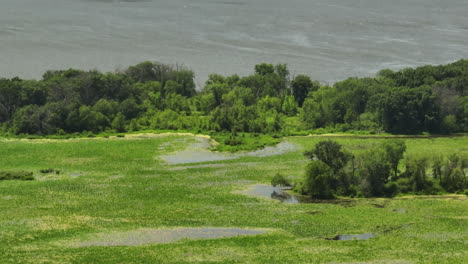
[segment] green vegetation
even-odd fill
[[[309,195],[314,198],[333,198],[337,195],[373,197],[393,196],[399,193],[430,194],[436,194],[444,192],[458,192],[463,193],[468,187],[468,177],[465,172],[468,167],[468,158],[455,153],[450,155],[446,158],[439,156],[433,158],[432,170],[433,174],[430,178],[427,174],[429,163],[428,157],[415,157],[407,156],[404,164],[405,172],[398,174],[401,161],[407,148],[403,140],[387,140],[382,144],[372,148],[364,153],[356,156],[351,153],[342,151],[343,146],[333,140],[319,141],[313,150],[304,152],[305,156],[312,160],[306,169],[305,179],[297,184],[296,191]]]
[[[161,159],[162,155],[181,150],[196,140],[191,136],[171,135],[125,134],[125,137],[66,139],[0,139],[0,167],[2,171],[35,171],[35,181],[0,181],[0,263],[215,263],[397,263],[464,263],[468,252],[466,230],[468,201],[464,195],[408,196],[392,198],[353,199],[352,204],[314,203],[287,204],[239,193],[255,184],[269,184],[272,177],[279,172],[295,183],[303,178],[308,161],[303,155],[304,150],[309,150],[325,139],[332,139],[342,146],[340,150],[357,156],[391,141],[380,137],[368,138],[334,136],[288,137],[283,140],[301,147],[294,151],[275,156],[240,156],[236,159],[192,164],[167,165]],[[96,234],[138,230],[142,228],[168,228],[173,227],[235,227],[269,230],[258,236],[202,240],[183,240],[168,244],[151,244],[139,246],[97,247],[73,247],[75,241],[87,241]],[[405,138],[406,150],[397,170],[404,174],[406,157],[427,159],[429,164],[434,153],[446,157],[441,162],[440,176],[457,175],[457,167],[460,161],[449,156],[455,152],[464,158],[468,157],[466,137],[440,138]],[[377,237],[360,241],[342,241],[328,240],[340,234],[361,234],[372,233]],[[40,174],[40,170],[47,168],[61,170],[60,174]],[[433,168],[429,165],[426,176],[430,176]]]
[[[8,136],[25,134],[44,135],[67,135],[75,133],[118,133],[145,130],[185,130],[231,134],[230,138],[219,142],[231,147],[246,144],[237,134],[245,133],[262,134],[281,137],[291,135],[314,133],[364,131],[375,134],[384,132],[398,134],[445,133],[468,132],[468,98],[465,91],[468,86],[468,60],[461,60],[451,64],[440,66],[427,66],[399,71],[383,70],[374,78],[352,78],[336,83],[332,86],[320,84],[301,74],[292,78],[286,65],[258,64],[253,75],[243,77],[212,74],[200,92],[195,89],[193,72],[184,68],[148,62],[141,63],[121,72],[103,73],[96,71],[64,70],[46,72],[41,80],[0,79],[0,132]]]
[[[272,178],[271,183],[271,184],[273,187],[280,186],[290,187],[292,185],[288,179],[283,175],[279,173],[278,173]]]
[[[202,90],[195,90],[194,73],[186,68],[147,62],[132,66],[121,72],[108,73],[75,70],[47,71],[41,80],[0,79],[0,247],[0,263],[287,263],[334,263],[359,262],[382,263],[464,263],[468,253],[466,226],[468,181],[466,173],[468,153],[466,136],[462,133],[468,132],[468,60],[461,60],[448,65],[428,66],[398,71],[383,70],[374,78],[351,78],[331,85],[323,85],[304,75],[291,76],[286,65],[258,64],[251,75],[243,77],[211,74]],[[79,247],[80,242],[98,236],[104,240],[107,234],[140,234],[151,229],[183,228],[217,227],[250,229],[265,232],[257,236],[199,240],[181,240],[173,243],[115,247],[107,246]],[[272,198],[287,199],[292,193],[268,193],[262,197],[248,196],[244,190],[266,183],[276,186],[291,186],[302,195],[298,201],[345,196],[356,198],[293,204],[281,203]],[[216,141],[211,150],[228,152],[253,150],[277,144],[281,139],[298,148],[282,150],[274,155],[268,152],[272,147],[256,152],[221,153],[210,152],[206,137],[194,138],[192,134],[206,134]],[[337,235],[374,234],[368,241],[334,241]],[[187,147],[171,166],[163,158]],[[204,154],[210,161],[194,163],[191,157]],[[436,137],[441,134],[461,133],[452,137]],[[333,136],[308,136],[329,133]]]
[[[20,171],[0,171],[0,181],[5,180],[34,180],[33,174],[32,172]]]

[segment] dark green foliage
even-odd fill
[[[395,179],[397,178],[398,174],[398,168],[400,161],[403,157],[404,153],[406,150],[406,146],[403,140],[393,140],[391,141],[387,141],[383,144],[383,148],[385,152],[386,159],[388,162],[390,166],[393,171]]]
[[[416,193],[421,192],[425,190],[428,183],[426,172],[428,165],[428,159],[424,158],[408,158],[405,163],[406,169],[405,173],[401,176],[408,178],[411,186],[412,192]]]
[[[386,185],[389,179],[391,169],[389,164],[386,159],[386,155],[384,151],[380,149],[375,149],[368,152],[360,158],[362,158],[360,169],[358,169],[361,180],[360,187],[362,194],[366,197],[374,197],[383,196],[388,192],[386,189]]]
[[[398,168],[406,150],[406,144],[401,140],[385,140],[384,143],[356,156],[343,151],[341,145],[334,141],[328,140],[318,142],[313,150],[304,152],[305,156],[312,160],[313,165],[306,170],[306,179],[296,185],[296,190],[304,194],[310,194],[316,197],[333,197],[334,195],[368,197],[391,197],[401,193],[430,194],[437,194],[445,192],[463,192],[468,186],[468,180],[466,172],[467,161],[463,159],[461,155],[453,154],[446,159],[440,156],[434,156],[431,160],[427,156],[417,157],[406,157],[404,173],[399,173]],[[318,192],[321,187],[324,193]],[[326,170],[321,164],[326,165]],[[324,172],[329,170],[329,174]],[[432,174],[427,173],[432,170]]]
[[[263,63],[255,66],[255,73],[260,75],[264,75],[273,74],[274,72],[274,66],[271,64]]]
[[[392,133],[409,134],[415,134],[423,131],[436,132],[438,129],[440,115],[438,106],[436,102],[436,97],[432,92],[431,86],[423,86],[416,88],[406,88],[402,87],[393,89],[373,97],[376,105],[376,111],[378,114],[384,130]]]
[[[442,170],[441,178],[440,183],[443,188],[449,192],[458,192],[463,190],[468,187],[468,179],[465,170],[467,167],[467,162],[461,155],[453,154],[447,158],[445,165]]]
[[[60,170],[56,170],[52,168],[47,168],[49,169],[42,169],[38,171],[43,174],[53,173],[57,174],[57,175],[61,173],[61,171]]]
[[[443,158],[440,156],[434,156],[433,158],[432,167],[432,171],[434,179],[436,179],[440,181],[442,177],[442,176]]]
[[[292,80],[291,85],[293,94],[296,101],[301,108],[302,106],[304,101],[309,93],[310,92],[314,90],[317,90],[318,86],[318,85],[313,83],[309,76],[303,75],[298,75]]]
[[[333,173],[330,167],[322,161],[314,160],[307,165],[303,187],[304,188],[303,192],[310,196],[314,198],[318,198],[329,199],[334,197],[334,193],[332,188],[333,180]]]
[[[292,185],[288,179],[283,175],[279,173],[277,173],[271,180],[271,184],[273,187],[280,186],[290,187]]]
[[[126,131],[125,124],[125,118],[123,114],[119,112],[116,116],[112,122],[112,128],[118,132],[124,132]]]
[[[321,161],[329,166],[335,174],[339,172],[346,164],[350,158],[350,155],[346,153],[342,150],[342,146],[335,141],[329,140],[326,141],[322,141],[318,143],[312,151],[307,151],[303,154],[307,157],[312,160],[316,159]]]
[[[237,146],[242,144],[242,142],[241,138],[240,138],[234,133],[233,133],[223,142],[227,145],[232,146]]]
[[[26,180],[24,181],[30,180],[34,180],[33,174],[32,172],[20,171],[0,171],[0,181],[5,180]]]
[[[452,64],[440,66],[426,66],[398,71],[382,70],[376,78],[350,78],[330,86],[321,85],[306,75],[298,75],[291,80],[287,66],[283,64],[274,65],[265,63],[255,66],[255,73],[246,77],[211,75],[200,93],[195,88],[194,73],[183,67],[145,61],[122,72],[105,73],[72,69],[46,72],[41,80],[0,79],[0,131],[5,133],[42,135],[65,134],[87,131],[95,133],[112,130],[120,132],[150,129],[178,129],[225,132],[230,131],[271,134],[282,134],[307,133],[306,129],[323,129],[320,131],[344,132],[354,130],[366,130],[370,133],[390,132],[415,134],[424,132],[439,133],[468,132],[468,97],[466,91],[468,84],[468,60],[461,60]],[[393,176],[398,173],[392,161]]]

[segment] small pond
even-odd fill
[[[230,153],[228,152],[221,152],[211,151],[210,149],[212,145],[210,139],[205,137],[195,137],[196,141],[183,150],[165,155],[159,157],[167,163],[172,165],[194,163],[218,161],[237,159],[238,158],[247,156],[258,157],[265,157],[284,154],[290,152],[297,150],[297,146],[288,142],[282,142],[274,146],[269,146],[255,151]]]
[[[309,197],[301,195],[297,195],[288,193],[291,188],[287,187],[274,187],[270,185],[260,184],[250,186],[247,190],[240,192],[250,196],[259,197],[278,200],[284,203],[290,204],[307,203],[318,203],[335,204],[343,206],[352,206],[354,202],[350,199],[341,199],[327,200],[313,199]]]
[[[86,240],[77,242],[73,244],[73,247],[106,246],[138,246],[148,244],[163,244],[172,243],[184,239],[213,239],[226,238],[240,236],[251,236],[265,233],[267,230],[235,228],[225,228],[207,227],[205,228],[182,228],[160,229],[139,229],[131,231],[104,233],[99,233]]]
[[[348,235],[338,235],[333,238],[333,240],[346,240],[344,241],[351,240],[367,240],[375,237],[375,235],[370,233],[365,233],[367,234]]]

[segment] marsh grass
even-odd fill
[[[0,171],[0,181],[5,180],[34,180],[34,177],[32,172],[22,171]]]
[[[467,219],[468,209],[467,199],[407,198],[385,199],[356,199],[354,206],[348,207],[331,204],[285,204],[236,193],[253,184],[268,184],[275,173],[280,172],[293,181],[302,177],[306,161],[302,154],[304,149],[310,149],[321,137],[292,137],[285,140],[302,147],[295,151],[267,157],[244,156],[234,160],[189,164],[189,168],[173,170],[176,166],[165,164],[158,156],[180,150],[195,140],[192,136],[168,135],[156,137],[127,136],[123,138],[99,138],[60,140],[0,140],[0,169],[7,171],[38,171],[45,168],[53,168],[61,171],[60,177],[38,181],[0,181],[0,263],[236,263],[340,263],[344,262],[387,263],[464,263],[467,257],[468,245]],[[169,244],[153,244],[131,247],[104,247],[71,248],[56,242],[67,240],[82,240],[91,234],[138,230],[146,228],[156,229],[164,227],[168,228],[217,227],[232,227],[276,230],[262,235],[190,241],[184,240]],[[455,151],[467,156],[467,138],[435,138],[431,139],[407,139],[408,153],[416,155],[449,154]],[[354,152],[364,151],[386,139],[367,139],[337,138],[338,142]],[[376,233],[375,238],[359,241],[336,241],[324,239],[343,234],[361,234]],[[199,166],[207,164],[223,164],[226,166]],[[81,176],[69,177],[74,172],[80,172]],[[374,204],[386,205],[378,208]]]

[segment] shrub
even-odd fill
[[[310,159],[318,159],[324,163],[333,170],[334,173],[336,173],[342,169],[346,164],[350,158],[350,156],[342,150],[342,145],[334,141],[330,140],[321,141],[317,144],[313,150],[304,152],[304,155]]]
[[[279,173],[278,173],[272,178],[271,183],[273,187],[280,186],[285,186],[290,187],[291,185],[290,181],[283,175]]]
[[[359,170],[359,174],[362,180],[361,183],[361,191],[364,196],[369,197],[375,197],[382,196],[386,193],[385,185],[388,181],[390,174],[391,169],[389,164],[386,160],[384,151],[380,149],[376,149],[366,153],[362,158],[362,164]]]
[[[466,162],[461,155],[453,154],[448,157],[446,164],[443,169],[440,182],[441,186],[448,192],[456,192],[463,191],[468,185],[468,180],[466,174],[465,175]]]
[[[241,139],[239,139],[234,133],[230,135],[229,138],[227,138],[224,142],[226,145],[235,146],[241,145],[243,143]]]
[[[314,198],[320,198],[329,199],[334,197],[334,193],[332,189],[332,182],[333,176],[331,168],[328,165],[321,161],[312,161],[307,165],[304,183],[304,192]]]
[[[47,168],[49,169],[43,169],[39,170],[39,172],[45,174],[50,173],[54,173],[54,171],[57,175],[61,173],[61,171],[60,170],[56,170],[52,168]]]
[[[413,185],[409,178],[401,178],[396,181],[396,184],[400,193],[411,193],[413,190]]]
[[[400,161],[403,157],[404,154],[406,150],[406,145],[404,141],[400,140],[391,140],[393,141],[388,141],[384,142],[382,146],[385,152],[385,154],[386,158],[389,163],[394,174],[394,177],[397,178],[398,174],[398,168]]]
[[[412,191],[416,193],[419,192],[424,192],[425,188],[428,183],[426,174],[426,170],[428,166],[428,163],[426,158],[422,157],[423,158],[408,158],[406,161],[406,170],[404,174],[404,177],[410,178],[409,179],[412,185]]]
[[[22,171],[11,171],[13,172],[0,171],[0,180],[34,180],[33,174],[32,172]]]
[[[399,188],[397,183],[395,182],[388,182],[384,187],[384,191],[385,195],[389,197],[393,197],[399,193]]]

